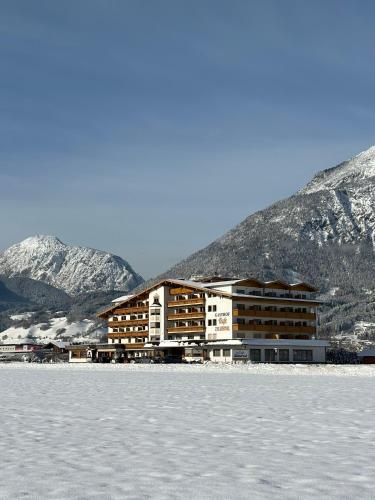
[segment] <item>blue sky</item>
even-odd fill
[[[46,1],[0,0],[0,230],[0,249],[33,234],[54,234],[65,242],[108,250],[125,257],[144,277],[152,277],[212,241],[251,213],[295,192],[317,171],[331,166],[374,144],[375,37],[373,27],[375,3],[364,0],[359,1],[175,0],[84,0]]]

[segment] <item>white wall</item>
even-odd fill
[[[232,331],[232,299],[230,298],[216,296],[210,297],[206,296],[206,339],[213,340],[219,340],[231,339],[233,334]],[[208,326],[208,320],[216,320],[216,325]],[[208,312],[209,306],[213,306],[216,305],[216,311]]]
[[[151,291],[149,295],[149,338],[154,335],[150,329],[151,319],[151,313],[154,308],[150,307],[153,304],[155,295],[158,295],[161,306],[160,311],[160,341],[163,341],[167,339],[167,327],[168,323],[167,319],[168,313],[168,301],[172,300],[169,294],[169,288],[166,286],[161,286],[155,290]]]

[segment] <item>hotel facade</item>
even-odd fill
[[[317,339],[317,310],[320,303],[314,298],[317,290],[307,283],[289,284],[279,280],[265,282],[255,279],[203,278],[197,281],[173,279],[166,279],[135,295],[124,296],[113,301],[113,305],[98,314],[108,324],[108,343],[105,347],[106,355],[121,358],[151,357],[168,360],[230,362],[325,363],[328,342]]]

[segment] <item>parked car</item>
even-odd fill
[[[146,357],[136,357],[134,361],[139,364],[148,364],[153,363],[153,362],[152,358]]]
[[[182,363],[182,358],[178,356],[168,355],[166,357],[165,355],[163,362],[167,364],[178,363]]]

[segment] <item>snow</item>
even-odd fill
[[[370,331],[374,332],[375,330],[375,323],[371,322],[362,321],[358,321],[357,323],[356,321],[354,328],[356,335],[362,335]]]
[[[112,303],[117,303],[124,302],[128,300],[134,296],[135,295],[126,295],[119,297],[113,300],[112,299]]]
[[[61,499],[186,499],[194,497],[202,499],[246,499],[373,498],[373,480],[375,472],[375,402],[374,398],[375,366],[278,366],[268,365],[236,366],[57,365],[0,365],[0,415],[3,431],[0,435],[0,486],[1,498],[26,499],[54,498]]]
[[[22,276],[41,281],[60,289],[71,295],[76,295],[81,293],[114,290],[126,290],[131,289],[143,282],[141,276],[134,272],[129,263],[121,258],[110,253],[89,248],[66,245],[55,236],[43,235],[37,235],[28,238],[10,247],[0,254],[0,273],[9,277]]]
[[[28,319],[32,317],[34,313],[32,312],[25,312],[25,313],[13,315],[10,316],[10,319],[14,321],[22,321],[20,320]]]
[[[370,178],[375,176],[375,145],[337,166],[318,173],[308,185],[299,192],[306,194],[328,189],[337,189],[354,179],[360,181],[365,181]]]
[[[28,328],[18,327],[10,327],[0,333],[0,339],[6,340],[8,342],[12,340],[23,340],[32,337],[39,341],[45,341],[54,340],[62,336],[63,338],[74,337],[74,341],[88,341],[91,339],[98,338],[106,332],[106,328],[97,328],[94,321],[86,319],[79,321],[69,323],[66,317],[60,317],[56,318],[52,318],[49,323],[50,327],[46,330],[43,329],[43,323],[32,325]],[[63,333],[59,334],[62,329],[66,329]]]

